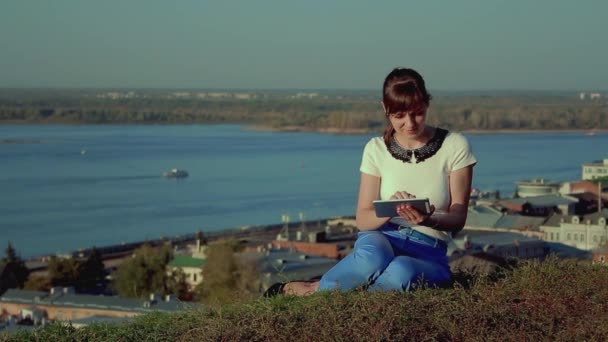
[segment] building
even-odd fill
[[[206,259],[197,258],[187,255],[176,255],[169,263],[167,266],[167,274],[171,276],[177,271],[182,271],[185,275],[186,283],[191,290],[198,285],[203,282],[203,267],[206,262]]]
[[[601,161],[590,163],[586,163],[582,165],[582,180],[591,180],[602,177],[608,177],[608,158]]]
[[[549,253],[549,249],[545,242],[537,238],[529,237],[513,232],[503,232],[477,231],[466,229],[461,232],[449,243],[447,252],[449,260],[454,260],[467,255],[471,255],[483,252],[487,254],[505,258],[511,258],[511,257],[523,259],[543,258]]]
[[[583,250],[589,251],[599,247],[608,241],[608,228],[606,223],[608,216],[608,209],[604,209],[600,212],[581,216],[575,215],[570,215],[554,214],[540,227],[545,241],[558,242]]]
[[[271,242],[273,248],[278,249],[291,249],[301,253],[333,259],[340,259],[341,257],[340,251],[343,249],[338,243],[324,243],[312,242],[290,241],[283,241],[275,240]]]
[[[541,239],[542,233],[538,228],[545,222],[546,218],[544,217],[523,216],[518,214],[512,214],[499,210],[493,206],[483,205],[469,206],[466,223],[464,229],[471,231],[502,232],[508,232],[520,234],[527,237]]]
[[[527,180],[517,182],[517,196],[523,198],[527,197],[540,196],[548,195],[557,194],[559,189],[560,184],[555,182],[551,182],[542,178]]]
[[[152,293],[148,299],[124,298],[125,297],[77,294],[70,288],[54,287],[49,292],[8,289],[0,298],[0,312],[4,311],[13,316],[21,316],[34,310],[48,320],[70,321],[97,315],[108,317],[132,317],[140,314],[158,311],[163,312],[175,312],[197,304],[187,304],[177,301],[174,296],[160,296]]]
[[[576,213],[575,212],[579,199],[577,198],[565,195],[561,196],[558,194],[551,194],[553,195],[548,195],[529,197],[525,197],[501,200],[497,204],[507,209],[512,212],[518,213],[525,216],[542,216],[546,217],[555,212],[572,215]]]
[[[242,255],[242,257],[248,258],[257,257],[259,261],[258,266],[259,271],[262,275],[261,288],[267,288],[274,283],[281,281],[302,280],[307,280],[313,278],[320,277],[336,264],[337,260],[317,256],[313,256],[289,250],[281,249],[271,249],[255,255]]]

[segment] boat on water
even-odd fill
[[[171,178],[184,178],[189,176],[187,175],[189,175],[187,171],[183,170],[175,169],[175,168],[167,172],[166,171],[163,175],[164,177]]]

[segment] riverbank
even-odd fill
[[[347,129],[331,128],[314,128],[302,126],[289,126],[277,127],[261,125],[251,125],[243,127],[245,130],[271,132],[297,132],[316,133],[339,134],[369,134],[376,133],[381,134],[381,131],[377,131],[366,129],[359,129],[351,128]],[[474,129],[459,131],[466,134],[520,134],[543,133],[579,133],[591,136],[593,135],[607,133],[608,129],[488,129],[486,130]]]
[[[375,132],[369,129],[355,128],[343,129],[331,127],[323,128],[315,128],[303,126],[288,126],[276,127],[264,125],[251,125],[243,127],[246,130],[254,131],[271,132],[297,132],[316,133],[339,134],[369,134]]]

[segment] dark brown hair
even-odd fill
[[[387,147],[390,145],[390,140],[394,132],[394,129],[391,124],[389,118],[389,114],[399,113],[419,110],[423,107],[428,107],[432,97],[427,91],[424,80],[420,74],[413,69],[405,68],[395,68],[386,76],[383,86],[383,101],[386,112],[387,125],[384,134],[384,140]]]

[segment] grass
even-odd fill
[[[117,326],[95,325],[80,329],[55,324],[32,333],[20,333],[0,338],[7,340],[54,341],[156,341],[245,340],[249,341],[286,340],[336,340],[340,341],[417,340],[491,340],[510,341],[533,340],[608,340],[608,267],[575,261],[562,261],[555,258],[550,258],[542,262],[526,262],[513,269],[504,272],[499,276],[473,276],[462,278],[449,289],[421,289],[410,293],[391,292],[377,293],[355,292],[343,293],[333,292],[319,293],[306,298],[282,297],[214,308],[208,308],[176,314],[152,314],[138,317],[134,322]]]

